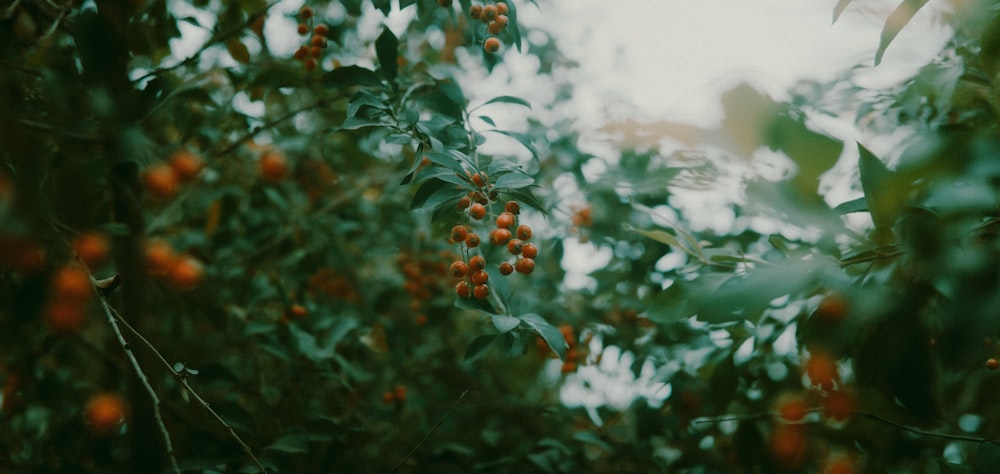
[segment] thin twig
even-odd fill
[[[119,342],[135,371],[137,376],[147,391],[154,405],[154,417],[163,437],[172,468],[175,473],[180,474],[180,470],[176,458],[170,435],[163,421],[160,408],[161,404],[160,400],[136,358],[131,348],[125,339],[116,320],[114,311],[108,303],[97,287],[92,275],[91,276],[91,281],[95,294],[100,295],[100,301],[110,324]]]
[[[167,369],[198,402],[204,408],[225,428],[254,462],[262,473],[267,473],[266,469],[254,454],[252,450],[235,431],[232,426],[225,421],[210,405],[207,401],[203,398],[192,388],[187,380],[187,375],[174,369],[174,368],[150,341],[141,334],[118,313],[112,309],[111,310],[114,315],[129,331],[149,348]]]
[[[945,433],[929,431],[901,424],[887,419],[873,413],[853,409],[852,413],[871,419],[896,428],[916,434],[921,436],[932,437],[961,441],[974,442],[980,443],[985,442],[998,443],[990,438]]]
[[[296,116],[301,113],[319,107],[325,103],[323,100],[312,104],[289,112],[282,116],[265,123],[264,124],[253,128],[248,132],[225,148],[216,152],[212,153],[212,156],[222,156],[228,154],[233,151],[246,141],[254,137],[260,133]]]
[[[449,409],[442,418],[438,420],[419,442],[395,465],[391,472],[394,473],[418,450],[443,423],[452,413],[457,406],[467,394],[469,390],[464,390],[456,400],[454,401]]]

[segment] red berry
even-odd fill
[[[468,232],[465,227],[460,225],[455,225],[451,230],[450,237],[453,242],[463,242],[467,238]]]
[[[294,59],[301,60],[305,59],[309,55],[310,51],[309,47],[303,45],[298,48],[294,54]]]
[[[500,228],[498,229],[494,229],[490,234],[490,240],[491,244],[496,245],[503,245],[507,243],[512,237],[511,233],[508,229]]]
[[[808,407],[804,400],[797,397],[789,397],[779,405],[778,410],[779,416],[784,420],[790,422],[798,422],[804,419],[808,411]]]
[[[472,5],[470,8],[469,12],[470,16],[474,19],[478,19],[482,16],[483,10],[483,6],[481,5]]]
[[[986,361],[986,367],[990,370],[997,370],[1000,366],[1000,361],[997,361],[999,360],[995,358],[991,358]]]
[[[471,290],[468,283],[465,281],[460,281],[455,287],[457,295],[461,298],[468,298],[471,294]]]
[[[471,198],[467,196],[463,196],[458,202],[456,205],[457,208],[463,210],[468,208],[471,204]]]
[[[485,51],[492,54],[497,53],[500,49],[501,44],[499,39],[495,37],[491,37],[486,39],[483,45]]]
[[[498,228],[508,228],[512,227],[515,221],[515,217],[514,214],[505,211],[498,216],[496,220],[496,224]]]
[[[304,23],[300,23],[299,25],[298,23],[297,31],[299,35],[304,35],[308,34],[309,30],[309,26]]]
[[[486,211],[485,206],[479,203],[475,203],[470,206],[469,210],[469,214],[472,218],[477,220],[481,219],[485,217]]]
[[[517,261],[515,266],[515,270],[520,273],[524,274],[528,274],[532,273],[535,267],[535,261],[530,258],[522,258]]]
[[[469,267],[470,271],[475,272],[485,269],[485,260],[483,256],[477,255],[470,258],[469,263]]]
[[[499,270],[502,275],[509,275],[513,273],[514,269],[513,265],[508,262],[504,262],[499,266]]]
[[[322,24],[315,26],[313,30],[314,35],[324,37],[328,35],[329,29],[326,24]]]
[[[508,5],[504,2],[497,2],[495,5],[498,15],[506,15],[509,11]]]
[[[518,255],[522,253],[523,249],[523,242],[517,239],[513,239],[508,242],[507,247],[508,252],[513,255]]]
[[[473,273],[471,279],[473,284],[478,286],[486,283],[489,279],[489,275],[485,270],[480,270]]]
[[[484,171],[471,175],[471,179],[474,184],[479,187],[484,187],[488,181],[488,176]]]
[[[481,284],[474,287],[474,296],[478,299],[483,300],[487,298],[489,294],[489,289],[487,285]]]
[[[529,240],[532,236],[532,229],[527,225],[522,224],[517,227],[516,232],[517,238],[521,240]]]
[[[313,15],[313,11],[309,6],[305,6],[300,9],[299,16],[304,19],[310,19]]]
[[[450,267],[450,272],[452,276],[462,278],[469,274],[469,268],[464,261],[454,261]]]
[[[475,248],[480,245],[481,241],[480,237],[475,233],[469,233],[466,237],[465,242],[466,246],[470,248]]]
[[[538,251],[537,247],[531,243],[525,243],[522,248],[522,252],[521,253],[523,257],[533,259],[537,257]]]
[[[519,214],[520,207],[518,203],[515,201],[510,201],[505,204],[505,211],[517,215]]]
[[[499,25],[500,29],[502,29],[506,27],[509,23],[509,17],[507,17],[504,13],[500,13],[494,21],[495,23]]]
[[[494,35],[498,34],[502,31],[503,27],[496,21],[495,20],[488,23],[487,32]]]
[[[487,21],[491,21],[495,19],[498,14],[498,8],[494,5],[487,5],[483,7],[483,11],[481,17]]]

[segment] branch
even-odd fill
[[[154,408],[153,413],[157,424],[163,436],[167,452],[173,471],[178,474],[181,472],[177,463],[170,435],[163,421],[160,407],[161,403],[159,398],[149,382],[147,377],[138,362],[131,348],[125,339],[119,327],[115,318],[116,314],[111,307],[102,293],[97,286],[96,281],[91,273],[91,283],[95,293],[98,295],[106,316],[119,342],[136,373],[149,395],[153,403]]]
[[[238,443],[257,466],[261,473],[267,473],[266,469],[254,454],[252,450],[239,436],[235,431],[215,410],[211,408],[210,404],[193,389],[187,380],[187,374],[176,370],[165,358],[154,345],[125,320],[119,313],[108,307],[114,315],[115,318],[120,322],[136,337],[146,345],[168,370],[171,374],[198,402],[203,407],[221,424]]]
[[[437,421],[425,435],[394,467],[390,473],[394,473],[410,458],[443,423],[452,413],[457,406],[469,391],[465,389],[455,401],[454,401],[449,409],[442,418]]]
[[[212,156],[223,156],[233,151],[246,141],[254,137],[260,133],[296,116],[300,113],[319,107],[324,104],[324,101],[319,101],[315,103],[289,112],[282,116],[265,123],[264,124],[253,128],[248,132],[225,148],[216,152],[212,153]]]

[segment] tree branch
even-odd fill
[[[418,450],[443,423],[452,413],[457,406],[467,394],[469,390],[464,390],[457,399],[453,402],[451,406],[444,416],[437,421],[425,435],[394,467],[390,473],[394,473]]]

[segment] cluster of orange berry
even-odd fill
[[[396,404],[401,404],[405,402],[407,397],[407,390],[405,386],[401,385],[397,385],[391,390],[387,391],[383,393],[382,398],[383,402],[387,404],[398,403]]]
[[[489,232],[489,243],[494,246],[505,246],[508,253],[515,257],[515,263],[505,261],[500,264],[498,269],[502,275],[506,276],[516,272],[528,275],[534,271],[538,248],[528,241],[532,236],[532,229],[527,224],[516,225],[521,206],[515,201],[508,201],[504,207],[504,211],[495,219],[496,227]],[[489,294],[488,280],[490,275],[485,271],[486,260],[482,255],[472,255],[473,250],[479,247],[482,241],[480,236],[463,225],[456,225],[451,230],[449,242],[461,245],[463,258],[452,263],[450,267],[451,276],[463,279],[456,285],[456,292],[461,299],[473,296],[479,299],[486,299]],[[458,204],[459,208],[464,210],[472,220],[482,220],[486,215],[486,208],[484,204],[489,202],[490,188],[488,176],[484,173],[471,174],[471,181],[481,190],[471,192],[469,196],[463,197]]]
[[[499,51],[501,44],[499,38],[495,37],[509,24],[509,18],[507,14],[509,11],[508,5],[504,2],[495,2],[497,3],[483,5],[475,4],[470,7],[469,13],[472,18],[480,21],[487,25],[487,31],[491,36],[485,39],[483,45],[484,50],[490,53],[495,53]]]
[[[169,199],[176,195],[181,184],[193,180],[201,170],[204,164],[201,158],[187,150],[177,150],[167,162],[159,162],[147,167],[143,174],[143,184],[148,193],[158,199]]]
[[[177,290],[192,290],[200,284],[204,275],[203,265],[199,260],[190,255],[178,255],[168,242],[161,240],[148,241],[145,247],[145,255],[148,273],[164,279]]]
[[[50,291],[44,315],[46,323],[55,332],[76,332],[83,328],[86,321],[86,310],[93,293],[89,273],[81,267],[74,265],[67,265],[56,270],[50,282]]]
[[[328,45],[328,38],[329,30],[328,26],[324,24],[320,24],[310,28],[309,24],[313,18],[313,10],[307,6],[303,6],[299,12],[299,17],[301,21],[298,25],[297,29],[298,35],[305,36],[312,34],[306,44],[301,45],[299,49],[294,53],[294,58],[303,62],[303,66],[306,70],[310,71],[314,70]]]
[[[449,272],[445,262],[455,256],[449,251],[440,253],[441,260],[431,260],[415,258],[410,252],[401,254],[397,260],[406,279],[404,286],[405,291],[411,295],[410,310],[417,315],[414,322],[421,327],[427,323],[426,307],[432,299],[442,291],[440,284]]]

